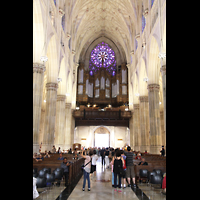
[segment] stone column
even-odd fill
[[[150,149],[149,150],[150,146],[149,148],[150,143],[149,138],[149,109],[148,96],[141,96],[139,97],[140,103],[140,130],[141,140],[141,144],[140,151],[144,152],[146,149],[148,153]]]
[[[71,148],[72,145],[71,140],[71,131],[72,133],[71,126],[72,117],[71,110],[71,103],[65,103],[65,128],[66,126],[65,131],[65,148],[66,150],[70,148]]]
[[[134,116],[133,122],[133,126],[134,134],[133,132],[134,136],[135,145],[134,149],[135,148],[134,150],[138,150],[136,151],[140,150],[140,144],[141,146],[140,137],[140,117],[139,108],[139,104],[134,104],[134,113],[133,118]]]
[[[162,66],[160,70],[162,74],[162,86],[163,88],[162,87],[163,91],[163,96],[164,110],[164,125],[165,135],[166,133],[166,65]]]
[[[56,117],[55,134],[55,146],[57,150],[60,147],[62,151],[64,149],[65,139],[65,103],[66,95],[57,95],[56,110]]]
[[[160,123],[160,118],[159,99],[159,92],[160,86],[157,84],[149,84],[147,87],[148,91],[149,103],[149,112],[150,130],[150,153],[154,154],[158,154],[160,153],[159,151],[161,148],[161,142]]]
[[[46,84],[47,93],[46,91],[46,102],[45,119],[45,123],[43,140],[42,151],[48,150],[47,151],[52,150],[52,146],[54,145],[55,127],[56,108],[57,92],[58,84],[53,82],[50,82]]]
[[[33,63],[33,153],[39,153],[39,129],[40,125],[41,109],[42,102],[43,88],[44,72],[46,69],[44,65],[42,64],[37,63]]]

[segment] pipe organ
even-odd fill
[[[128,102],[128,85],[127,80],[128,74],[128,70],[126,66],[126,62],[121,64],[121,69],[116,72],[113,77],[112,75],[108,73],[104,67],[99,68],[99,69],[96,74],[91,75],[88,70],[85,69],[84,63],[80,63],[79,66],[77,76],[77,100],[80,104],[85,105],[89,104],[87,103],[93,104],[97,104],[102,107],[102,106],[106,106],[109,104],[116,107]]]

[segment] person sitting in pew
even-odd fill
[[[45,152],[44,158],[49,158],[50,156],[47,151],[46,149]]]
[[[79,159],[76,153],[75,156],[73,158],[74,160],[78,160]]]
[[[68,184],[69,171],[69,167],[71,163],[72,162],[67,161],[67,157],[64,157],[63,162],[62,164],[61,162],[61,168],[65,169],[64,170],[63,172],[65,172],[63,174],[65,178],[65,186],[69,185]]]
[[[140,163],[137,165],[148,165],[148,164],[145,160],[145,158],[142,158]]]
[[[38,162],[39,161],[43,161],[44,159],[42,156],[42,154],[39,154],[39,158],[38,156],[35,160]]]
[[[60,153],[60,158],[59,156],[57,160],[64,160],[63,155],[62,157],[62,153]]]
[[[139,152],[135,158],[136,159],[141,159],[141,154]]]

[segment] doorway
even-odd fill
[[[109,147],[109,134],[103,134],[95,133],[95,147],[98,147],[96,148],[101,147],[99,148],[106,147],[104,148]]]
[[[97,128],[94,132],[94,146],[98,148],[98,147],[102,148],[103,147],[109,147],[110,145],[110,134],[109,130],[105,127],[103,126],[101,126]]]

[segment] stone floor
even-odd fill
[[[88,191],[88,184],[86,180],[85,191],[82,191],[83,181],[83,175],[74,185],[67,188],[64,185],[62,181],[60,187],[55,186],[49,190],[45,192],[41,193],[37,200],[42,200],[46,199],[51,200],[75,200],[79,199],[96,200],[130,200],[128,199],[137,200],[146,200],[150,199],[155,200],[166,200],[166,195],[161,194],[161,189],[157,186],[151,186],[146,183],[137,183],[137,188],[130,187],[122,188],[121,191],[123,192],[114,191],[114,188],[112,186],[112,176],[111,169],[106,169],[101,163],[101,157],[98,158],[96,169],[96,178],[91,177],[90,182],[91,191]]]

